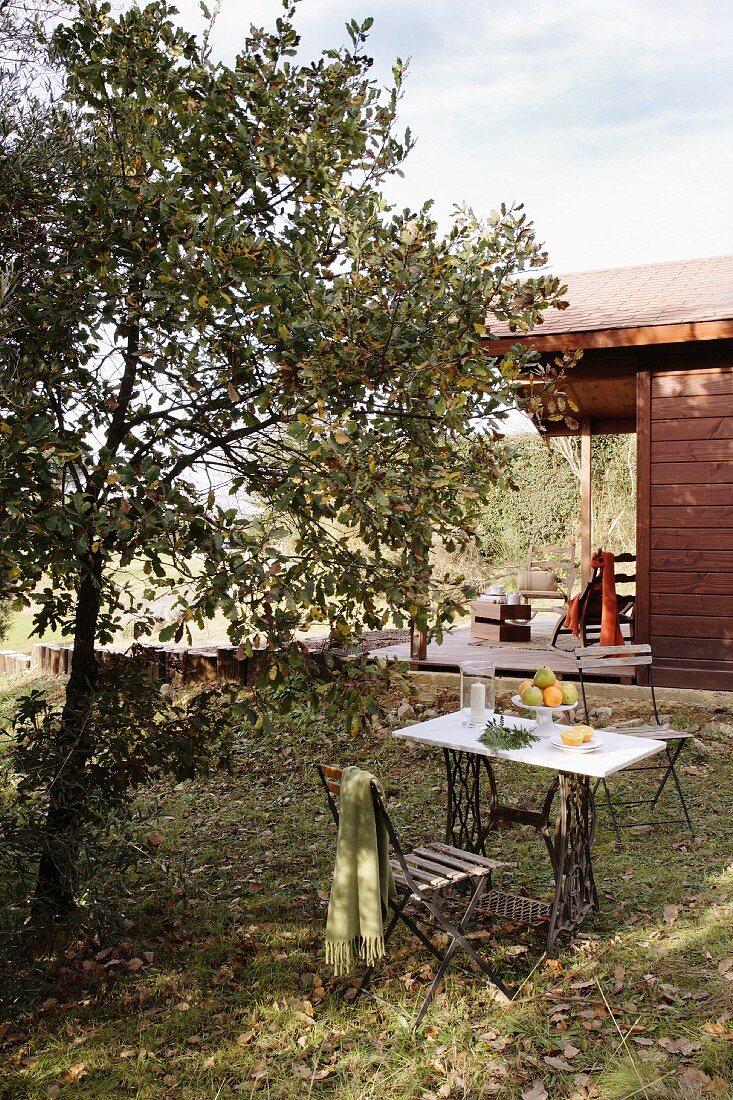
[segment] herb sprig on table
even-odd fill
[[[497,719],[490,720],[478,740],[487,747],[500,750],[515,750],[527,747],[540,739],[530,729],[505,726],[505,717],[501,716]]]

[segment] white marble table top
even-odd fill
[[[464,726],[464,712],[457,711],[436,718],[394,731],[395,738],[414,741],[421,744],[514,761],[559,772],[583,775],[595,778],[604,778],[663,750],[666,744],[662,741],[599,730],[598,734],[603,743],[597,750],[589,752],[555,747],[546,739],[541,739],[528,747],[516,750],[495,750],[484,745],[478,740],[483,729]],[[530,728],[535,725],[532,720],[510,715],[503,715],[506,725],[511,728]]]

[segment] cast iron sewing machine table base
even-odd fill
[[[553,902],[547,903],[495,890],[489,891],[481,906],[482,911],[518,921],[549,920],[547,943],[548,952],[552,952],[559,935],[574,933],[591,910],[598,908],[591,857],[595,818],[593,797],[588,777],[571,773],[560,772],[550,785],[541,810],[534,810],[501,804],[493,769],[488,757],[443,748],[448,784],[447,842],[485,856],[487,835],[504,824],[524,824],[534,827],[545,841],[554,875],[555,885]],[[556,795],[558,804],[557,818],[553,827],[550,811]],[[482,799],[488,801],[488,807],[482,806]]]

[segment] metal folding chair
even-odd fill
[[[466,937],[468,928],[477,907],[491,883],[491,872],[507,864],[440,843],[419,847],[407,852],[403,850],[387,810],[385,798],[378,782],[372,781],[372,795],[376,820],[385,826],[394,858],[390,859],[398,896],[390,901],[391,915],[385,933],[385,948],[399,923],[404,924],[439,962],[435,977],[413,1021],[413,1028],[418,1028],[456,951],[461,948],[506,998],[512,995]],[[337,827],[339,822],[338,798],[340,794],[342,769],[318,764],[318,772],[327,797],[329,808]],[[463,915],[457,922],[449,919],[439,895],[442,891],[451,890],[452,896],[460,897],[460,889],[468,892]],[[370,965],[362,977],[354,999],[367,992],[374,968]],[[427,930],[434,935],[436,931],[447,935],[448,943],[443,951],[434,945]],[[426,910],[427,915],[421,915],[420,909]]]
[[[620,829],[652,824],[675,824],[684,823],[692,830],[691,820],[676,766],[679,756],[690,734],[672,729],[669,725],[660,722],[653,680],[653,661],[649,644],[601,647],[597,645],[575,650],[586,722],[590,719],[586,691],[586,679],[587,675],[642,668],[646,669],[654,717],[654,721],[646,724],[620,723],[607,728],[627,736],[646,737],[665,742],[665,751],[656,762],[637,766],[628,774],[659,771],[661,776],[653,795],[649,798],[620,801],[612,799],[606,778],[596,782],[593,794],[602,784],[606,802],[617,839],[621,840]],[[670,779],[679,799],[683,817],[637,821],[619,820],[617,808],[649,805],[654,811]]]

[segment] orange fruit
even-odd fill
[[[517,694],[521,697],[522,693],[528,688],[534,686],[533,680],[524,680],[520,685]]]
[[[579,724],[575,726],[575,732],[582,732],[583,736],[583,741],[589,741],[593,737],[594,733],[594,728],[588,725],[583,724]]]
[[[558,707],[562,705],[563,699],[562,691],[558,685],[554,684],[544,689],[543,694],[543,704],[547,707]]]
[[[582,729],[578,727],[575,728],[561,731],[561,739],[564,744],[571,746],[577,746],[583,743],[584,737]]]

